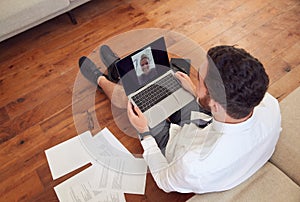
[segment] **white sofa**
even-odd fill
[[[64,13],[68,12],[74,8],[91,0],[0,0],[0,42],[24,31],[57,16]]]

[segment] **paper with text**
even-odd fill
[[[60,202],[66,202],[103,202],[125,202],[125,198],[123,193],[119,191],[105,190],[98,190],[94,189],[95,185],[91,182],[95,175],[96,169],[92,166],[72,177],[60,184],[55,187],[53,187]]]
[[[86,149],[87,153],[89,153],[91,157],[95,160],[99,159],[103,157],[109,157],[113,156],[129,158],[128,157],[134,158],[134,157],[119,141],[106,127],[94,136],[85,133],[79,136],[83,145]]]
[[[108,189],[117,191],[121,191],[126,193],[139,194],[144,194],[145,190],[145,186],[147,169],[147,165],[144,159],[132,159],[126,158],[128,159],[120,158],[105,158],[100,161],[102,162],[94,165],[96,172],[93,180],[95,185],[96,190]]]
[[[55,187],[55,192],[61,201],[123,201],[124,197],[123,193],[144,194],[145,188],[147,169],[147,165],[143,158],[135,158],[106,127],[94,136],[88,131],[53,147],[45,151],[53,179],[56,179],[85,165],[92,162],[92,166],[83,171]]]
[[[79,135],[57,145],[51,148],[46,150],[45,152],[52,176],[54,180],[67,174],[91,162],[95,162],[99,158],[106,156],[119,156],[135,158],[133,156],[117,139],[106,127],[102,130],[93,137],[89,130]]]

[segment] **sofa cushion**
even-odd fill
[[[300,87],[295,90],[284,99],[280,103],[281,112],[282,116],[282,131],[277,145],[274,153],[270,160],[270,161],[280,169],[299,185],[300,185],[300,171],[299,173],[300,167],[300,103],[299,105],[300,97]]]
[[[204,201],[223,201],[221,202],[230,201],[234,202],[237,201],[283,201],[296,202],[300,201],[300,187],[289,178],[285,174],[272,164],[273,163],[268,162],[256,173],[246,181],[238,186],[230,190],[222,192],[215,193],[211,193],[193,196],[192,198],[188,200],[189,202]]]
[[[8,0],[6,1],[2,0],[0,3],[0,36],[8,34],[11,32],[22,28],[41,19],[42,19],[51,14],[60,11],[66,7],[70,4],[69,0]]]

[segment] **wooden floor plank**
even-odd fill
[[[21,115],[7,122],[0,126],[0,127],[1,132],[2,130],[0,143],[4,142],[15,136],[21,132],[33,126],[54,115],[63,109],[71,105],[71,100],[72,92],[68,89],[65,90],[65,91],[57,95],[51,100],[49,100],[37,106],[33,109],[24,113]]]
[[[290,93],[298,87],[300,86],[300,64],[293,69],[287,73],[287,74],[280,78],[277,82],[272,84],[269,88],[269,92],[273,95],[280,101],[283,99]]]
[[[23,177],[24,178],[19,179],[17,184],[16,185],[16,186],[9,190],[6,190],[6,192],[1,194],[0,199],[0,201],[27,201],[31,200],[32,196],[33,196],[43,191],[43,187],[39,179],[39,177],[35,171],[31,172],[33,173],[27,173],[29,174]],[[31,188],[34,187],[34,189]]]
[[[263,25],[282,12],[280,9],[275,8],[272,4],[269,4],[264,7],[258,10],[247,18],[234,25],[234,26],[220,34],[205,44],[205,46],[210,47],[217,46],[215,45],[229,44],[233,45],[237,44],[238,46],[238,41],[246,36],[254,30],[258,29]]]
[[[202,27],[197,32],[193,33],[190,37],[194,40],[204,46],[202,47],[207,50],[210,47],[205,43],[209,40],[210,40],[234,26],[236,24],[246,19],[250,16],[257,13],[257,11],[267,5],[270,1],[262,1],[264,2],[256,1],[247,1],[238,7],[234,9],[221,18],[217,18],[215,19],[206,26]]]
[[[52,99],[58,99],[54,97],[58,94],[63,93],[69,90],[73,87],[72,83],[74,79],[74,76],[78,71],[77,67],[75,70],[75,67],[72,71],[62,75],[59,74],[59,76],[53,79],[47,83],[43,85],[36,85],[39,87],[35,89],[32,89],[29,93],[22,96],[20,96],[15,100],[7,104],[5,108],[11,120],[19,116],[25,112],[33,110],[35,107],[42,103]],[[56,94],[55,94],[52,92],[56,92]]]

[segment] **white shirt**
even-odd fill
[[[150,171],[158,186],[166,192],[175,191],[183,193],[193,192],[196,193],[203,193],[228,190],[238,185],[247,179],[266,163],[273,153],[281,130],[281,118],[279,105],[276,99],[267,93],[262,101],[255,109],[251,117],[244,122],[236,124],[228,124],[219,122],[215,120],[208,126],[202,130],[193,124],[187,124],[182,127],[172,124],[170,128],[170,137],[167,145],[165,157],[161,152],[156,143],[153,137],[146,138],[141,142],[144,149],[143,156],[149,167]]]

